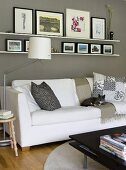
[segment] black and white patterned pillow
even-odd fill
[[[50,87],[49,85],[44,82],[43,82],[39,85],[38,85],[33,82],[31,82],[31,93],[33,96],[36,102],[39,106],[41,109],[45,110],[52,111],[56,109],[61,108],[60,102],[59,101],[53,91]]]
[[[105,100],[108,101],[123,101],[125,97],[125,86],[124,81],[125,83],[125,77],[121,77],[105,76],[104,75],[97,73],[93,73],[94,75],[94,79],[93,92],[93,96],[97,97],[99,95],[97,94],[105,95]]]

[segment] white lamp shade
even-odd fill
[[[35,59],[51,59],[51,40],[50,38],[36,37],[30,37],[29,48],[28,54],[28,58]]]

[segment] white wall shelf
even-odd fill
[[[61,39],[71,39],[75,40],[73,39],[79,40],[92,41],[101,42],[105,42],[110,43],[108,42],[113,43],[118,43],[121,41],[119,40],[115,40],[101,39],[89,39],[81,37],[72,37],[58,36],[53,36],[43,35],[29,34],[14,33],[2,32],[0,32],[0,35],[4,35],[17,36],[25,36],[30,37],[34,36],[39,37],[47,37]]]
[[[119,56],[121,55],[117,54],[95,54],[87,53],[89,54],[75,53],[50,53],[53,55],[77,55],[81,56],[79,55],[84,56],[82,55],[87,56],[116,56],[114,57]],[[1,54],[26,54],[29,52],[14,52],[4,51],[0,51]]]

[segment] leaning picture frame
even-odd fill
[[[104,18],[91,17],[91,38],[96,39],[106,39],[106,19]]]
[[[90,53],[95,54],[101,54],[101,44],[90,44]]]
[[[24,51],[27,52],[29,51],[29,40],[24,40]]]
[[[63,21],[64,17],[63,13],[58,12],[46,11],[39,10],[35,10],[35,30],[36,34],[48,35],[53,36],[63,36]]]
[[[62,42],[62,47],[61,51],[64,53],[75,53],[75,43],[73,42]]]
[[[83,11],[71,9],[66,9],[66,36],[75,37],[79,37],[88,38],[89,40],[90,36],[90,12],[86,11]]]
[[[103,54],[113,54],[113,45],[111,44],[103,44],[103,48],[102,46],[103,50]]]
[[[33,9],[24,8],[14,7],[13,8],[13,32],[16,33],[28,34],[32,34],[33,32]]]
[[[13,52],[22,52],[23,50],[23,48],[22,43],[23,45],[22,41],[23,40],[11,39],[6,39],[6,51]]]
[[[88,44],[86,43],[77,43],[77,53],[88,53],[89,51]]]

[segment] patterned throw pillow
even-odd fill
[[[31,82],[31,92],[36,102],[39,106],[41,109],[45,110],[52,111],[56,109],[61,108],[60,102],[59,101],[53,91],[49,86],[49,85],[44,82],[43,82],[39,85],[38,85],[33,82]]]
[[[125,84],[124,86],[125,77],[117,77],[109,76],[105,76],[101,74],[95,73],[93,73],[94,77],[93,94],[94,97],[96,97],[99,95],[97,94],[104,95],[105,95],[105,100],[108,101],[123,101],[125,97]]]

